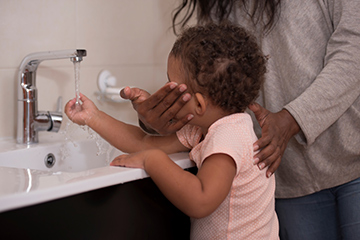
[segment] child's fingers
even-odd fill
[[[115,166],[126,167],[125,164],[124,160],[126,156],[129,156],[126,154],[122,154],[124,155],[120,155],[115,158],[110,164],[110,166]]]
[[[89,99],[84,95],[85,94],[79,93],[80,99],[83,103],[85,101]]]
[[[76,98],[69,100],[66,104],[64,109],[66,114],[67,114],[72,112],[72,107],[76,102]]]
[[[143,158],[136,153],[132,154],[123,154],[116,157],[110,164],[110,166],[117,166],[131,168],[139,168],[144,169],[144,163]]]
[[[69,100],[66,105],[66,107],[70,107],[74,104],[76,103],[76,98],[72,98],[74,99]]]

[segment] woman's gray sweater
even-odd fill
[[[276,198],[287,198],[303,196],[320,190],[340,185],[360,177],[360,1],[342,0],[283,0],[281,6],[280,17],[269,34],[261,36],[261,29],[255,30],[249,20],[243,18],[244,14],[239,9],[234,15],[237,22],[254,30],[254,34],[258,37],[264,53],[270,57],[267,67],[266,80],[258,102],[272,112],[277,112],[284,108],[288,110],[298,123],[302,131],[291,139],[282,159],[280,166],[276,172]],[[256,132],[260,134],[261,130],[254,118]]]

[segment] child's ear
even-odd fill
[[[203,95],[204,94],[199,93],[195,93],[196,107],[195,112],[199,115],[203,115],[205,113],[207,106],[207,101]]]

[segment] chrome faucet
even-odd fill
[[[62,120],[61,97],[58,100],[58,110],[53,112],[47,111],[38,111],[36,80],[36,71],[40,63],[45,60],[49,60],[69,58],[73,62],[77,62],[82,61],[82,58],[86,56],[86,50],[76,49],[72,50],[53,51],[32,53],[26,56],[21,63],[19,71],[18,100],[18,113],[17,136],[17,142],[24,144],[38,143],[38,131],[45,131],[58,132],[60,128]]]

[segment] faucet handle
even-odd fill
[[[56,111],[58,112],[62,112],[62,96],[59,96],[57,102],[57,107]]]
[[[51,121],[51,127],[48,131],[54,132],[58,132],[60,128],[62,121],[63,118],[62,113],[62,98],[63,97],[59,96],[57,102],[57,107],[56,111],[53,112],[49,112],[50,117]]]

